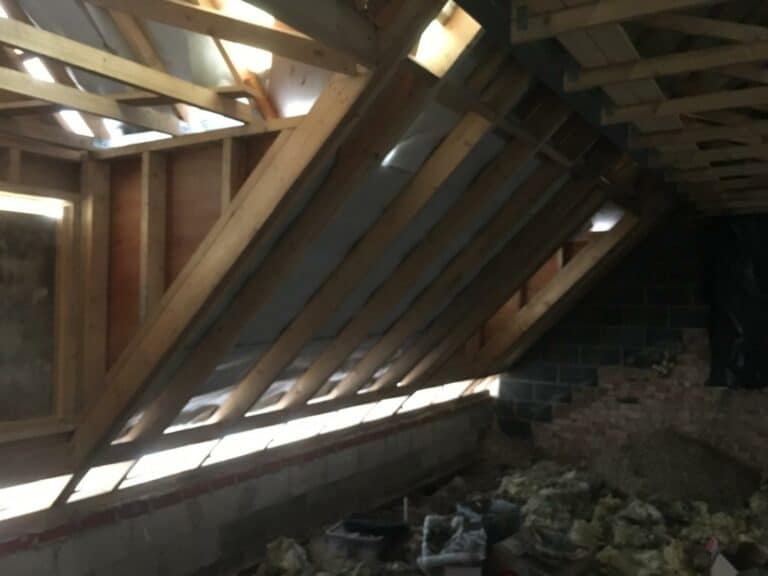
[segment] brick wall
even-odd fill
[[[386,503],[418,485],[449,474],[471,462],[490,417],[489,400],[469,401],[454,409],[448,406],[394,429],[385,428],[308,452],[300,447],[281,446],[293,455],[271,465],[258,464],[232,475],[90,513],[45,530],[0,538],[0,574],[11,576],[182,576],[233,573],[231,569],[259,556],[265,543],[280,535],[296,535],[343,516]]]
[[[765,439],[768,435],[768,391],[720,388],[706,385],[709,372],[708,336],[703,330],[685,330],[683,340],[683,352],[677,355],[673,366],[667,375],[653,369],[619,366],[603,367],[598,370],[598,386],[577,391],[571,403],[560,405],[555,409],[552,422],[533,424],[534,442],[539,451],[548,456],[575,463],[595,457],[606,450],[620,446],[633,435],[661,430],[672,430],[705,443],[731,456],[745,464],[768,472],[768,453],[765,449]]]
[[[703,268],[699,255],[699,239],[692,223],[677,215],[659,227],[547,334],[517,363],[501,379],[499,415],[502,426],[509,431],[528,430],[530,421],[547,421],[558,404],[571,401],[575,391],[596,385],[598,368],[605,366],[647,367],[682,350],[684,328],[707,328],[709,321],[709,308],[702,287]]]

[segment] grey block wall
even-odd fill
[[[530,421],[546,421],[551,419],[552,409],[558,402],[569,402],[575,388],[596,385],[597,367],[611,365],[647,367],[681,350],[684,328],[708,328],[710,315],[708,300],[702,289],[704,269],[699,251],[699,240],[691,222],[675,217],[661,225],[533,347],[517,364],[511,367],[501,380],[500,393],[500,420],[503,428],[511,432],[527,432]]]
[[[141,502],[83,520],[77,530],[61,530],[0,545],[0,574],[11,576],[177,576],[222,574],[258,557],[267,542],[280,535],[296,535],[356,511],[366,510],[386,502],[419,484],[453,472],[471,461],[490,416],[490,402],[483,402],[416,425],[378,435],[360,443],[313,457],[292,465],[233,484],[224,483],[217,489],[194,494],[182,490],[147,505]]]

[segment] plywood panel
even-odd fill
[[[141,160],[137,156],[111,162],[110,251],[109,266],[108,361],[111,366],[136,332],[139,322],[140,239],[141,183]]]
[[[80,191],[80,171],[81,167],[79,162],[71,162],[45,157],[29,152],[24,152],[21,170],[21,184],[61,190],[76,193]]]
[[[168,195],[167,199],[166,244],[166,286],[170,285],[182,269],[220,215],[220,199],[222,164],[222,150],[219,142],[211,144],[182,150],[167,154],[168,177],[167,182]]]

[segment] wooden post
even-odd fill
[[[144,152],[142,157],[141,193],[140,262],[140,320],[143,321],[161,299],[165,289],[165,248],[166,206],[166,162],[163,154],[152,152]]]
[[[222,165],[221,188],[221,214],[223,214],[236,194],[244,178],[243,169],[244,165],[243,158],[243,150],[240,142],[233,138],[227,138],[222,141]]]
[[[102,390],[107,364],[107,332],[109,253],[110,173],[109,163],[88,160],[83,163],[81,182],[81,247],[83,290],[82,384],[81,397],[81,404],[86,407],[92,404]]]

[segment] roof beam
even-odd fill
[[[245,0],[272,14],[278,20],[338,51],[349,54],[357,61],[367,66],[375,65],[379,58],[378,34],[374,25],[348,3],[343,0]]]
[[[130,409],[159,365],[172,354],[184,352],[182,341],[190,325],[216,302],[216,297],[226,280],[232,276],[246,253],[270,240],[272,233],[287,221],[304,185],[321,174],[380,94],[390,84],[407,52],[426,25],[439,11],[442,4],[436,0],[423,0],[402,5],[391,25],[396,39],[381,66],[372,72],[358,76],[334,76],[304,121],[292,133],[284,132],[250,175],[234,200],[206,237],[183,271],[169,289],[161,302],[108,374],[106,391],[80,423],[73,438],[76,473],[73,484],[96,452],[108,443],[130,415]],[[222,350],[229,349],[226,341]]]
[[[768,135],[768,121],[757,120],[735,125],[693,128],[652,133],[642,133],[634,132],[629,136],[629,149],[658,148],[666,147],[671,148],[683,145],[722,140],[727,141],[735,141]]]
[[[660,14],[643,20],[642,23],[652,27],[662,28],[693,36],[703,36],[738,42],[755,42],[768,40],[768,28],[716,19],[682,14]]]
[[[471,336],[490,316],[504,304],[541,265],[592,216],[605,200],[605,192],[594,188],[597,179],[588,177],[583,180],[569,183],[534,218],[481,272],[468,288],[460,294],[418,340],[374,383],[374,389],[402,386],[406,391],[409,387],[427,384],[432,376]]]
[[[234,413],[247,410],[313,336],[315,331],[344,300],[345,296],[364,278],[371,266],[415,217],[483,137],[492,130],[492,125],[479,115],[468,113],[430,157],[416,176],[387,209],[384,214],[356,245],[347,257],[277,340],[248,373],[239,386],[248,386],[249,392],[242,394],[243,398],[235,404],[238,394],[237,390],[231,398]],[[526,86],[530,80],[526,74],[517,79]],[[511,86],[511,93],[519,96],[521,89],[517,86]],[[470,220],[473,211],[470,207],[462,216]],[[506,105],[510,109],[517,101],[508,97]],[[483,204],[482,197],[475,197],[478,206]]]
[[[40,98],[60,106],[90,113],[95,115],[119,120],[128,124],[175,135],[183,133],[177,121],[173,118],[159,113],[153,110],[146,110],[124,106],[107,97],[87,92],[61,84],[42,81],[31,77],[27,74],[7,68],[0,68],[0,84],[4,89],[24,96]]]
[[[594,3],[539,14],[529,15],[529,8],[524,6],[517,9],[512,16],[511,43],[518,44],[546,39],[565,33],[606,24],[616,24],[635,19],[643,18],[656,13],[716,4],[725,0],[647,0],[640,2],[636,0],[600,0]]]
[[[637,80],[682,74],[715,68],[721,68],[729,66],[762,61],[768,59],[768,40],[757,42],[722,46],[643,59],[636,62],[615,64],[589,69],[582,69],[571,75],[566,75],[564,86],[567,92],[586,90],[592,88]]]
[[[383,284],[379,286],[370,298],[289,391],[283,403],[287,406],[295,405],[312,397],[332,374],[387,316],[391,310],[407,293],[411,286],[419,280],[425,268],[439,256],[446,243],[462,233],[488,202],[522,165],[535,154],[538,146],[513,140],[477,177],[442,218],[410,253]],[[541,182],[534,184],[522,184],[519,190],[514,192],[497,225],[490,225],[464,249],[461,256],[449,266],[456,273],[444,272],[445,283],[473,265],[482,255],[482,250],[498,243],[508,231],[523,215],[533,201],[526,193],[536,196],[541,192]],[[548,124],[542,126],[541,138],[544,142],[565,120],[564,110],[547,106],[543,113]],[[335,396],[343,396],[358,386],[358,378],[349,378],[331,393]]]
[[[226,40],[260,48],[296,61],[330,70],[349,74],[356,73],[356,62],[345,55],[314,40],[237,19],[213,9],[177,0],[87,0],[94,5],[128,13],[134,16],[214,37],[221,40]]]
[[[535,211],[543,193],[566,173],[564,169],[546,161],[527,178],[488,224],[480,230],[440,273],[434,281],[413,301],[409,308],[350,371],[331,393],[336,397],[352,396],[369,381],[380,367],[411,337],[421,330],[439,305],[451,299],[455,292],[475,277],[485,257],[508,239],[518,225]],[[513,166],[519,168],[520,160],[529,156],[530,151],[513,145],[506,152],[505,156],[524,153]],[[503,166],[498,163],[494,170],[485,174],[478,182],[494,179],[494,173]],[[383,299],[385,293],[381,288],[375,297],[379,300]],[[505,179],[494,182],[498,187]],[[395,303],[388,302],[389,307]]]
[[[723,178],[744,176],[744,177],[765,175],[768,174],[768,163],[755,163],[753,164],[742,164],[692,170],[677,170],[668,172],[666,176],[668,181],[679,182],[703,182]]]
[[[712,162],[741,160],[752,159],[768,159],[768,144],[762,144],[753,146],[727,146],[698,151],[687,150],[663,152],[659,154],[659,159],[661,163],[675,165],[697,165],[708,164]]]
[[[0,19],[0,43],[38,54],[52,59],[120,82],[125,84],[167,96],[178,102],[183,102],[245,122],[251,122],[255,119],[248,107],[234,100],[220,96],[212,89],[200,86],[172,76],[149,67],[52,33],[9,19]]]
[[[602,116],[602,124],[607,125],[629,122],[636,122],[661,117],[696,113],[733,108],[750,107],[760,104],[768,104],[768,87],[758,87],[738,90],[722,91],[706,94],[612,108],[604,110]]]

